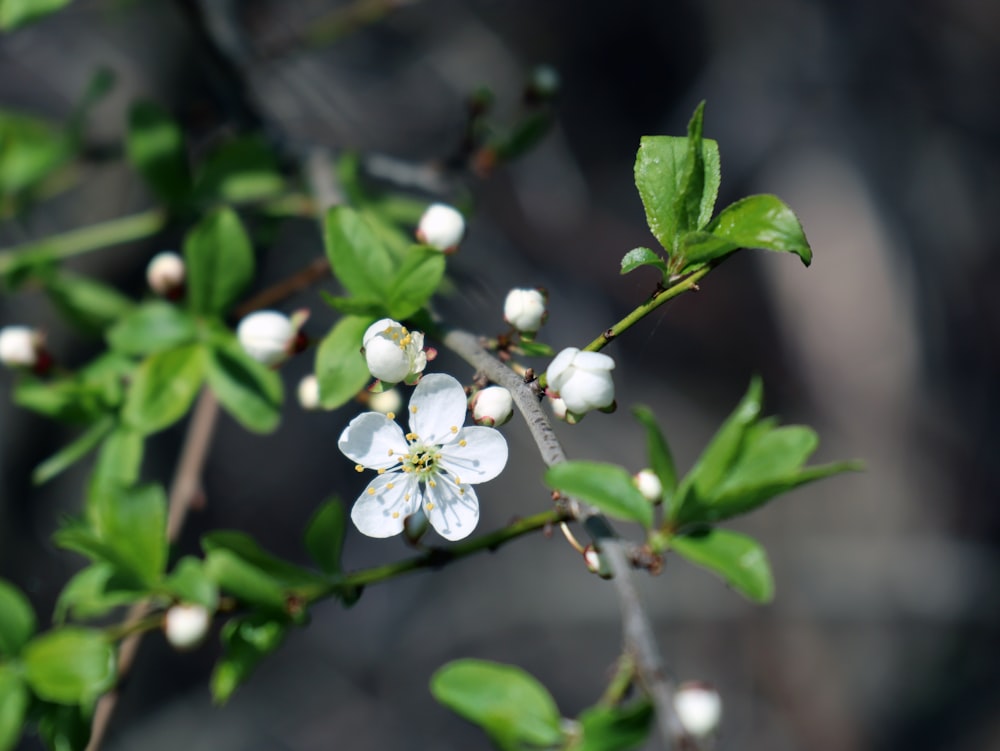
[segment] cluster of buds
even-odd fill
[[[30,327],[18,325],[12,325],[0,328],[0,363],[9,368],[29,369],[39,374],[46,372],[53,362],[45,347],[45,337],[39,330]]]
[[[511,290],[505,298],[504,307],[504,320],[523,335],[533,337],[547,318],[547,296],[544,290],[528,288],[516,288]]]
[[[373,377],[386,384],[393,384],[401,382],[413,383],[427,365],[428,357],[423,347],[424,339],[423,332],[410,331],[398,322],[388,318],[384,318],[372,324],[366,331],[363,337],[363,350],[368,368]]]
[[[181,256],[171,251],[164,251],[155,255],[150,261],[146,269],[146,277],[149,287],[155,294],[170,300],[180,299],[183,295],[185,286],[186,272],[185,262]]]
[[[465,230],[465,221],[463,215],[454,207],[440,203],[436,203],[429,206],[420,218],[416,231],[416,237],[419,242],[437,249],[447,254],[454,253],[464,236]]]
[[[615,366],[614,359],[600,353],[582,351],[576,348],[568,348],[561,351],[549,366],[547,373],[548,395],[552,401],[553,412],[560,419],[575,423],[591,410],[613,411],[615,390],[611,372]]]

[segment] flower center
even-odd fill
[[[440,447],[436,445],[427,445],[421,442],[415,434],[411,433],[406,436],[409,441],[409,451],[403,456],[402,463],[403,472],[413,472],[419,480],[427,481],[438,473],[438,466],[440,459]]]

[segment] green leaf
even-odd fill
[[[137,102],[130,108],[126,146],[129,160],[160,198],[172,206],[180,205],[188,199],[191,189],[191,182],[183,134],[177,123],[160,107],[150,102]]]
[[[38,20],[45,16],[55,12],[67,5],[71,0],[0,0],[0,30],[10,31]]]
[[[238,216],[231,208],[221,208],[209,214],[189,232],[185,240],[183,251],[186,264],[188,305],[194,313],[221,315],[232,306],[253,278],[255,263],[251,242]]]
[[[116,351],[129,355],[146,355],[174,348],[194,341],[197,336],[196,322],[188,313],[169,303],[157,300],[146,303],[125,316],[107,331],[107,339],[109,346]]]
[[[522,119],[512,130],[509,134],[502,138],[494,140],[490,145],[500,161],[509,161],[523,155],[532,149],[541,141],[551,128],[553,120],[551,113],[543,111],[529,114]]]
[[[390,317],[399,320],[406,319],[425,306],[437,289],[444,275],[446,263],[444,254],[437,249],[421,246],[414,246],[406,256],[387,292],[386,299]]]
[[[691,271],[707,262],[723,257],[740,248],[753,248],[794,253],[808,266],[812,259],[812,252],[798,219],[789,207],[774,195],[754,195],[742,199],[725,208],[702,232],[694,233],[684,238],[682,252],[684,260],[683,272]]]
[[[666,262],[656,253],[650,249],[645,247],[636,247],[625,254],[621,260],[621,267],[620,274],[624,275],[644,265],[651,265],[657,268],[665,275],[669,272]]]
[[[567,461],[549,467],[545,474],[545,481],[548,486],[565,494],[591,504],[611,517],[640,523],[647,529],[651,527],[653,519],[652,505],[644,498],[636,487],[632,477],[624,468],[610,464],[585,461]]]
[[[273,577],[229,550],[218,549],[208,551],[205,560],[205,571],[212,581],[222,590],[234,596],[245,603],[259,606],[283,614],[286,609],[286,595],[280,583]]]
[[[73,377],[52,381],[46,381],[29,376],[18,379],[13,391],[13,400],[18,406],[62,422],[89,424],[101,418],[111,405],[106,404],[103,398],[105,392],[99,386],[86,383],[79,377]]]
[[[209,386],[228,413],[249,430],[260,433],[272,432],[280,422],[283,388],[279,374],[249,357],[232,338],[227,343],[209,350],[207,357],[207,378]]]
[[[310,521],[305,534],[305,546],[311,558],[325,574],[334,575],[341,572],[341,555],[346,529],[346,524],[343,506],[338,499],[332,499],[320,506]]]
[[[17,113],[0,110],[0,195],[12,195],[33,187],[64,164],[71,155],[70,144],[64,133],[42,120]],[[11,0],[0,0],[0,28],[4,25],[3,15],[10,12],[10,8],[20,4],[15,1],[12,6]]]
[[[525,339],[523,333],[521,339],[516,346],[527,356],[533,356],[550,357],[554,354],[554,350],[550,345],[537,341]]]
[[[653,413],[648,407],[638,406],[633,409],[633,413],[645,428],[647,440],[647,450],[650,462],[650,466],[660,481],[663,488],[664,502],[668,508],[677,487],[677,473],[672,453],[666,440],[659,427]]]
[[[770,567],[765,551],[761,545],[748,536],[728,530],[714,528],[703,533],[673,537],[670,544],[676,552],[693,563],[722,577],[724,581],[750,600],[760,603],[771,602],[774,592],[774,585]]]
[[[248,136],[234,139],[222,145],[209,156],[196,180],[196,192],[200,199],[216,199],[236,203],[254,201],[274,196],[284,189],[284,180],[279,171],[276,157],[260,137]]]
[[[135,586],[135,581],[118,576],[116,565],[103,561],[86,567],[73,576],[64,587],[58,598],[53,616],[56,623],[63,624],[69,615],[78,620],[100,617],[117,607],[136,602],[149,596],[147,588]]]
[[[144,450],[144,437],[142,433],[127,426],[119,424],[108,434],[99,451],[93,472],[92,480],[95,484],[108,483],[123,487],[134,485],[138,481]]]
[[[91,717],[93,710],[88,706],[66,706],[55,704],[36,704],[34,709],[38,714],[37,726],[40,738],[44,741],[45,747],[51,751],[86,751],[91,734]]]
[[[206,358],[204,349],[196,343],[166,351],[153,354],[140,364],[136,371],[124,405],[123,418],[128,425],[146,434],[157,432],[169,426],[184,416],[202,385],[205,376]]]
[[[17,670],[10,665],[0,664],[0,751],[10,751],[15,748],[21,736],[30,698],[29,692]]]
[[[375,320],[368,317],[344,316],[331,330],[321,342],[317,350],[315,364],[315,371],[320,387],[321,405],[326,409],[334,409],[344,404],[353,398],[364,388],[371,378],[366,361],[361,352],[364,333]]]
[[[257,615],[246,618],[235,618],[224,625],[221,635],[224,647],[224,653],[211,676],[211,690],[214,701],[218,704],[223,704],[229,699],[238,686],[245,682],[254,669],[261,660],[279,647],[284,640],[288,629],[287,624]]]
[[[230,552],[262,571],[283,587],[292,588],[302,586],[326,585],[325,579],[311,571],[279,558],[262,549],[252,537],[240,532],[223,530],[211,533],[202,537],[202,546],[205,551],[210,553],[222,550]]]
[[[715,185],[711,184],[712,177],[706,174],[706,164],[702,134],[703,128],[704,100],[697,106],[689,123],[686,147],[687,152],[681,180],[681,187],[675,199],[675,210],[679,220],[679,229],[681,233],[693,229],[700,229],[710,219],[717,193],[718,183],[718,164],[715,165]],[[706,191],[711,192],[706,200]]]
[[[450,662],[435,672],[430,681],[430,691],[439,702],[480,727],[504,748],[519,748],[521,744],[547,747],[562,743],[561,714],[550,693],[531,675],[517,667],[482,660],[464,659]]]
[[[334,274],[346,290],[353,295],[364,299],[377,300],[385,298],[395,278],[395,265],[391,255],[367,221],[356,211],[346,206],[336,206],[327,213],[324,223],[324,237],[326,252]]]
[[[114,488],[110,486],[100,487],[89,501],[87,512],[97,538],[116,552],[116,562],[145,585],[152,586],[159,581],[166,566],[168,547],[166,530],[167,520],[167,500],[163,488],[157,484],[133,488]]]
[[[114,419],[109,414],[98,420],[79,437],[37,466],[32,473],[32,482],[36,485],[44,484],[74,464],[95,448],[114,427]]]
[[[595,706],[585,710],[580,714],[579,719],[582,731],[582,738],[579,744],[570,746],[573,751],[624,751],[641,746],[648,737],[651,729],[654,716],[652,705],[647,701],[639,701],[628,705],[611,707]]]
[[[134,303],[114,288],[92,279],[65,272],[61,272],[43,279],[44,288],[55,306],[68,321],[86,333],[100,333],[134,308]]]
[[[163,586],[165,590],[181,601],[189,603],[200,604],[213,612],[217,607],[219,598],[218,590],[213,580],[209,575],[202,561],[196,557],[187,556],[178,561],[173,571],[165,580]]]
[[[35,694],[45,700],[60,704],[79,704],[92,701],[111,687],[115,679],[115,652],[100,631],[74,627],[63,627],[47,632],[28,643],[23,651],[24,677]]]
[[[0,579],[0,657],[10,657],[16,655],[35,632],[36,626],[35,615],[30,603],[23,593],[17,588],[5,580]]]
[[[320,290],[320,294],[324,301],[334,309],[346,315],[353,315],[367,317],[373,320],[384,317],[388,317],[389,313],[384,301],[369,300],[352,297],[339,297],[330,294],[324,290]]]

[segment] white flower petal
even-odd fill
[[[415,389],[410,401],[410,411],[409,424],[412,432],[417,434],[420,440],[426,444],[442,444],[455,440],[458,432],[464,423],[467,404],[464,390],[459,382],[448,374],[430,374],[423,377]]]
[[[372,412],[368,412],[355,417],[343,431],[338,442],[338,448],[349,458],[358,464],[371,469],[389,468],[400,462],[401,456],[407,453],[408,447],[401,428],[391,419],[384,415]]]
[[[473,532],[479,521],[479,504],[475,491],[471,486],[464,484],[457,486],[448,476],[440,475],[435,479],[435,487],[426,487],[424,509],[431,524],[439,535],[450,541],[463,539]]]
[[[398,534],[403,531],[405,518],[419,508],[422,497],[417,481],[411,475],[395,472],[376,476],[358,498],[351,511],[351,518],[358,530],[369,537],[384,538]]]
[[[441,447],[439,465],[464,483],[479,483],[488,481],[498,476],[505,466],[508,458],[508,447],[505,438],[498,430],[487,427],[469,427],[459,431],[458,441]]]
[[[558,392],[562,384],[562,377],[573,363],[574,359],[581,350],[571,347],[562,350],[550,364],[547,370],[547,376],[548,384],[554,391]]]
[[[601,353],[586,351],[580,351],[575,357],[572,364],[577,368],[589,371],[612,370],[616,367],[613,358]]]
[[[603,372],[575,371],[572,378],[562,388],[559,393],[569,410],[581,414],[597,408],[608,407],[614,400],[614,384]]]

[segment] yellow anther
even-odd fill
[[[416,414],[418,410],[418,407],[416,406],[412,406],[411,405],[410,410],[412,414]]]
[[[404,473],[408,473],[413,471],[413,467],[404,464],[403,469]]]
[[[399,328],[403,334],[403,335],[407,335],[409,334],[408,329],[404,326],[403,326]]]
[[[386,470],[385,468],[381,468],[377,470],[377,474],[381,475],[384,474],[385,474]]]
[[[431,511],[435,508],[434,504],[430,502],[426,504],[426,509],[427,511]]]
[[[408,494],[404,494],[404,500],[408,502],[411,498],[411,495],[407,493]]]
[[[391,412],[386,413],[386,417],[390,420],[394,420],[396,416],[395,413],[390,411]]]
[[[393,512],[392,514],[392,518],[396,519],[397,518],[400,516],[399,512]]]
[[[461,481],[459,477],[456,475],[454,479],[456,484],[457,485],[461,485]]]
[[[394,450],[390,448],[389,450],[388,448],[388,456],[393,456],[394,452]]]
[[[369,487],[367,490],[368,495],[375,495],[376,492],[374,488]]]
[[[389,489],[393,489],[394,485],[394,483],[390,482],[386,484],[386,488]]]
[[[436,487],[436,483],[434,480],[430,480],[429,483],[428,483],[431,488],[435,488]]]
[[[460,429],[456,426],[451,426],[450,430],[453,434],[457,434],[459,430]]]
[[[405,436],[408,441],[414,441],[418,439],[420,437],[415,433],[410,432],[412,433],[405,434],[407,435]]]
[[[400,347],[403,348],[410,345],[412,341],[412,337],[407,333],[400,341]]]
[[[463,447],[467,446],[467,442],[465,439],[461,439],[459,442],[459,446]]]
[[[464,488],[460,488],[459,490],[459,494],[462,495],[466,494],[465,493],[465,489]]]
[[[364,467],[360,464],[356,464],[355,467],[355,471],[359,472],[359,473],[363,471]]]

